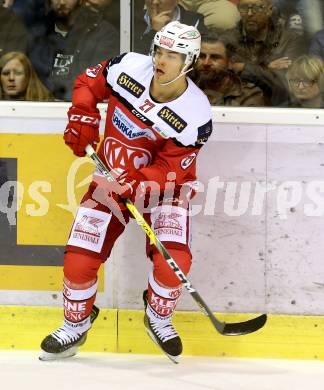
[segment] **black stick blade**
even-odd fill
[[[260,316],[247,321],[236,323],[226,323],[222,332],[223,335],[234,336],[249,334],[258,330],[264,326],[267,320],[267,316],[265,313]]]

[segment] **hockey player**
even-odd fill
[[[65,142],[77,156],[85,156],[85,147],[88,143],[95,147],[99,140],[98,130],[100,118],[97,103],[109,99],[104,137],[98,152],[99,157],[115,175],[120,184],[107,184],[96,170],[87,193],[83,197],[72,227],[64,259],[64,324],[44,339],[41,345],[43,352],[41,359],[46,360],[72,356],[85,341],[87,333],[99,312],[94,305],[97,288],[97,273],[100,266],[109,256],[116,240],[122,233],[130,216],[122,200],[129,197],[134,201],[137,193],[146,198],[150,193],[150,188],[159,188],[158,205],[148,210],[145,217],[185,274],[189,272],[191,263],[188,200],[192,195],[192,184],[196,178],[196,156],[212,132],[211,109],[207,98],[186,75],[199,56],[201,38],[197,28],[171,21],[155,35],[152,47],[152,57],[130,52],[104,62],[90,69],[76,79],[71,107],[68,112],[69,121],[64,134]],[[154,266],[148,278],[148,294],[144,318],[144,322],[148,335],[175,363],[182,351],[181,340],[171,321],[178,300],[182,291],[181,283],[162,256],[147,240],[147,254]],[[173,185],[172,197],[166,189],[171,181]]]

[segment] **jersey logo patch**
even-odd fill
[[[182,159],[180,164],[182,169],[184,170],[191,166],[195,159],[197,155],[196,153],[193,153],[188,156]]]
[[[110,59],[107,66],[108,68],[108,69],[112,66],[117,64],[120,63],[123,58],[127,53],[123,53],[119,55]]]
[[[103,66],[102,64],[98,64],[98,65],[94,67],[90,67],[86,69],[86,74],[87,76],[92,78],[96,78],[98,74],[102,68]]]
[[[152,126],[155,131],[163,138],[168,139],[169,137],[169,135],[163,130],[158,126],[154,124],[153,126]]]
[[[186,245],[187,219],[187,213],[186,209],[180,207],[169,205],[162,205],[164,206],[159,206],[151,213],[151,217],[152,225],[154,231],[160,241],[165,241],[178,242]]]
[[[153,131],[147,128],[143,129],[138,126],[133,122],[124,114],[122,110],[116,107],[113,114],[112,118],[112,122],[115,128],[123,134],[127,138],[131,140],[132,139],[140,138],[144,137],[150,140],[155,141],[157,138],[153,132]]]
[[[112,215],[101,211],[87,208],[83,207],[79,207],[71,232],[68,243],[68,245],[72,245],[100,253],[105,239],[107,228],[110,222]]]
[[[124,171],[130,167],[138,169],[143,168],[147,166],[151,163],[152,157],[150,152],[144,149],[140,148],[131,147],[112,137],[107,137],[105,141],[104,149],[105,153],[105,158],[108,165],[110,169],[120,169]]]
[[[201,147],[206,143],[212,132],[212,120],[210,119],[207,123],[199,127],[198,128],[198,135],[197,139],[196,144],[197,147]]]
[[[119,75],[117,82],[117,84],[137,98],[141,96],[143,93],[145,89],[145,87],[131,77],[125,73],[124,72]]]
[[[187,123],[168,107],[164,106],[157,114],[161,119],[171,127],[178,133],[182,133],[181,132],[187,125]]]

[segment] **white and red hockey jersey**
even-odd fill
[[[208,99],[200,89],[188,78],[188,88],[182,95],[170,102],[161,103],[154,100],[150,95],[150,85],[153,75],[152,57],[130,52],[114,58],[109,61],[104,62],[93,68],[88,68],[85,73],[78,77],[75,83],[72,101],[73,105],[89,112],[95,112],[97,103],[109,99],[104,138],[98,153],[109,169],[120,171],[131,169],[140,169],[141,173],[150,181],[156,181],[162,189],[166,181],[168,172],[175,172],[177,186],[194,181],[196,177],[196,158],[200,149],[208,139],[212,131],[211,109]]]

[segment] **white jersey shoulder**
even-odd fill
[[[188,86],[185,92],[178,98],[166,104],[166,106],[173,110],[179,117],[184,119],[186,123],[185,128],[180,132],[176,138],[182,144],[186,146],[195,144],[198,142],[199,146],[206,142],[212,131],[212,116],[211,107],[207,97],[192,81],[191,79],[187,78]],[[202,143],[202,133],[204,136],[205,142]],[[206,134],[208,135],[206,140]]]
[[[146,117],[153,124],[152,127],[168,138],[171,138],[183,146],[202,146],[207,140],[212,131],[211,112],[210,104],[205,94],[188,78],[188,86],[185,92],[179,97],[169,102],[160,103],[154,100],[150,95],[149,90],[153,75],[152,57],[131,52],[120,56],[110,61],[108,65],[107,80],[113,91],[121,100],[126,101],[128,105]]]
[[[107,74],[107,81],[114,91],[121,91],[123,96],[126,92],[136,97],[140,97],[147,86],[142,85],[139,79],[143,78],[139,76],[149,74],[153,75],[153,71],[152,58],[149,56],[131,52],[130,53],[121,54],[121,55],[110,60],[107,66],[108,69]]]

